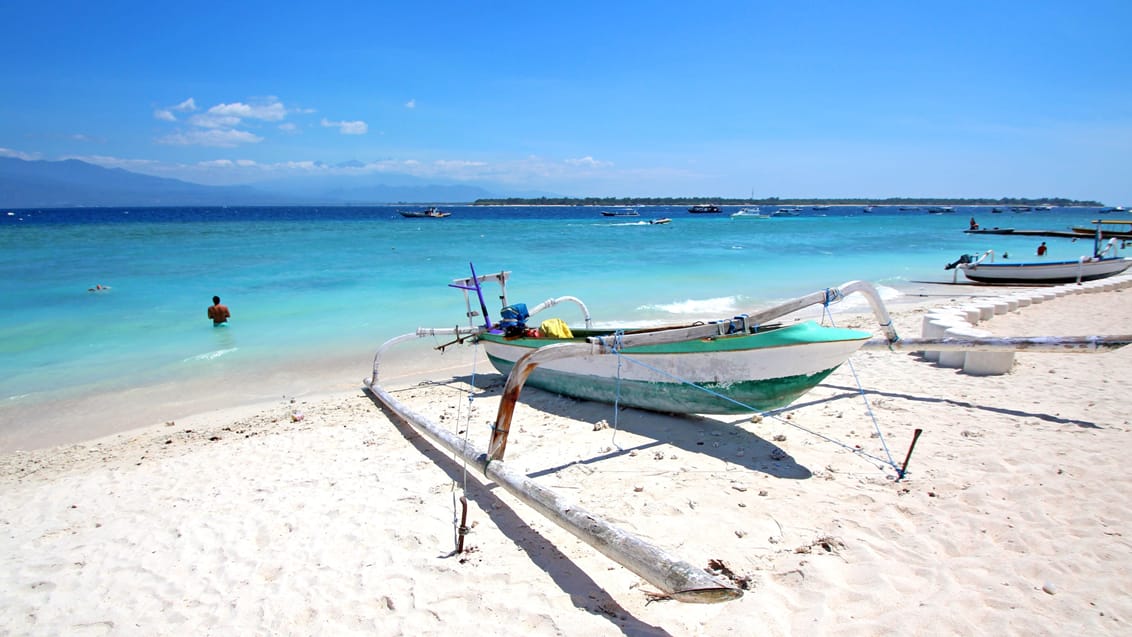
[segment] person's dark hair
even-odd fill
[[[212,298],[214,304],[219,304],[220,302],[220,298],[217,296],[213,296],[213,300]]]

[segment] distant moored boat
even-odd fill
[[[444,218],[450,216],[451,213],[442,211],[435,207],[430,207],[423,211],[401,211],[400,213],[403,217],[412,218]]]

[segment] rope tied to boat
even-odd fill
[[[843,300],[844,296],[840,290],[836,288],[825,288],[825,298],[822,304],[827,311],[830,304]]]
[[[468,461],[465,457],[462,462],[462,482],[453,481],[452,486],[453,510],[453,522],[456,547],[454,553],[458,554],[464,552],[464,539],[469,530],[466,520],[467,514],[467,507],[466,490],[468,479]],[[473,345],[472,365],[468,388],[466,393],[467,409],[466,420],[463,427],[463,440],[465,445],[469,444],[469,435],[475,394],[479,340],[474,340]],[[463,418],[461,406],[462,401],[457,400],[455,423],[458,432]]]
[[[764,417],[770,417],[781,423],[794,428],[841,447],[857,455],[872,461],[880,466],[886,466],[898,472],[900,468],[894,463],[886,445],[884,447],[888,460],[876,456],[857,446],[853,446],[824,434],[807,428],[777,415],[778,412],[785,411],[786,407],[770,411],[762,411],[743,402],[648,364],[643,361],[630,356],[624,355],[625,360],[634,363],[658,374],[739,406],[750,412],[756,413]]]
[[[863,387],[851,358],[846,360],[846,364],[852,375],[856,384],[858,392],[865,407],[867,413],[872,422],[879,441],[888,459],[887,463],[898,472],[901,479],[903,478],[903,470],[895,462],[889,449],[883,433],[880,428],[878,419],[866,395]],[[835,321],[832,313],[827,305],[823,311],[831,326],[835,326]],[[887,323],[880,326],[886,328],[892,325],[891,317]],[[889,350],[893,349],[891,340],[889,343]]]
[[[611,444],[619,450],[622,450],[616,442],[616,435],[619,430],[619,406],[621,395],[623,356],[623,339],[624,331],[618,328],[613,335],[613,350],[617,358],[617,368],[615,398],[613,406],[613,432],[611,438]]]

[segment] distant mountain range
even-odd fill
[[[295,179],[252,186],[209,186],[173,179],[149,176],[120,169],[110,169],[77,160],[51,161],[29,161],[0,156],[0,208],[131,206],[181,206],[423,203],[461,203],[497,196],[485,188],[458,184],[431,184],[410,176],[400,175],[373,177],[340,177],[328,179]]]

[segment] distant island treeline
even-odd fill
[[[559,198],[542,197],[538,198],[496,198],[475,200],[473,205],[514,206],[686,206],[701,204],[752,206],[837,205],[884,206],[1039,206],[1070,207],[1074,206],[1103,207],[1102,203],[1096,201],[1059,198],[889,198],[882,199],[852,198],[819,199],[815,198],[734,198],[686,197],[591,197],[579,198],[563,197]]]

